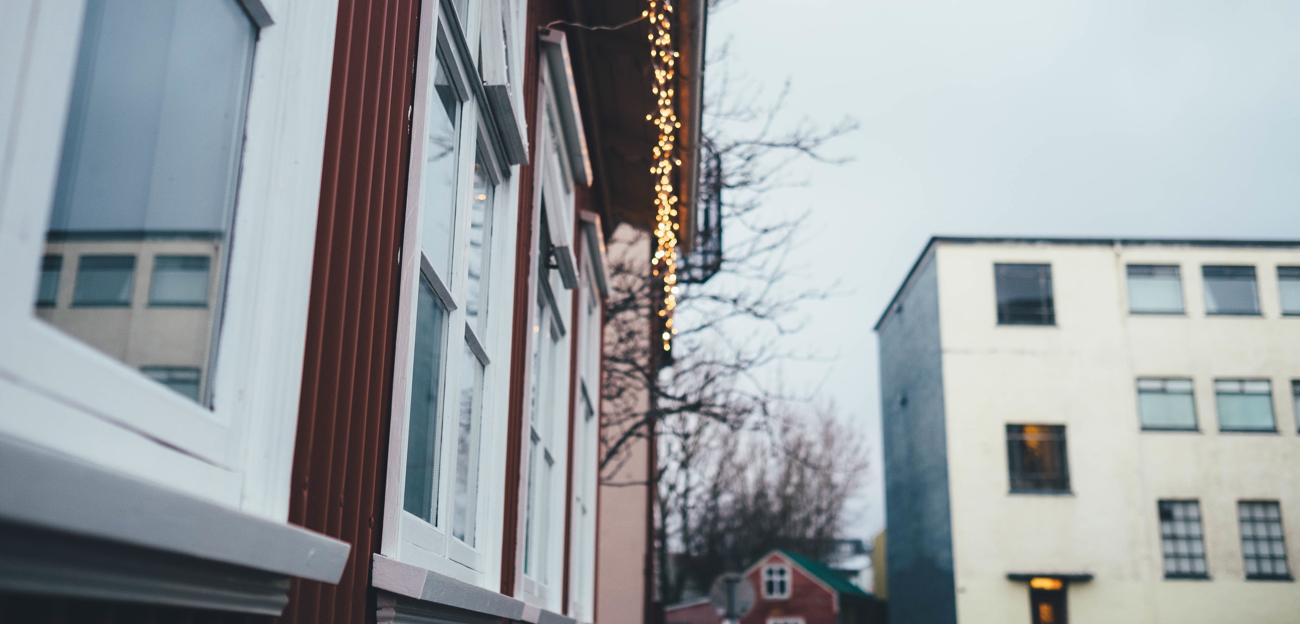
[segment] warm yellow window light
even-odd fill
[[[1044,577],[1031,578],[1029,584],[1031,588],[1043,590],[1059,590],[1063,588],[1063,582],[1059,579]]]

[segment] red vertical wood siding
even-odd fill
[[[337,586],[295,579],[283,622],[346,623],[374,621],[375,611],[369,585],[370,559],[379,546],[387,455],[387,442],[399,280],[398,256],[402,240],[409,148],[409,108],[413,102],[419,0],[341,0],[337,25],[300,408],[292,482],[289,521],[353,544],[351,557]]]

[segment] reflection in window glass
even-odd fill
[[[1204,266],[1203,276],[1207,314],[1218,315],[1260,315],[1255,270],[1253,266]]]
[[[62,256],[54,255],[47,255],[43,258],[36,302],[37,307],[53,307],[57,305],[57,298],[63,262]]]
[[[144,366],[140,369],[146,376],[191,399],[197,401],[200,395],[201,372],[199,368],[189,367]]]
[[[1183,314],[1184,305],[1179,266],[1174,265],[1128,265],[1127,270],[1128,297],[1131,314]]]
[[[127,255],[84,255],[80,257],[74,290],[73,305],[91,307],[130,307],[134,281],[135,256]]]
[[[39,309],[37,315],[66,332],[137,369],[163,360],[198,373],[201,388],[209,366],[218,317],[210,310],[204,322],[171,322],[169,315],[194,313],[134,307],[130,314],[92,309],[131,305],[136,257],[149,258],[159,253],[210,257],[221,272],[233,215],[246,101],[257,31],[238,0],[183,2],[176,0],[88,0],[86,8],[47,238],[46,254],[79,257],[72,309]]]
[[[1137,379],[1140,421],[1143,429],[1180,429],[1195,430],[1197,426],[1193,392],[1193,382],[1189,379]]]
[[[457,438],[456,476],[452,530],[454,536],[472,547],[475,541],[475,515],[476,511],[481,402],[479,398],[482,386],[483,366],[469,346],[465,344],[461,374],[461,386]]]
[[[998,324],[1006,325],[1055,325],[1053,297],[1050,266],[1045,264],[995,264],[995,282],[997,301]]]
[[[153,273],[150,284],[150,306],[186,306],[199,307],[206,306],[208,302],[209,274],[210,257],[205,256],[155,256],[154,261]]]
[[[1300,266],[1277,267],[1282,313],[1286,315],[1300,315]]]
[[[486,314],[486,299],[487,275],[490,253],[491,208],[494,191],[482,161],[476,161],[474,167],[474,185],[471,205],[468,259],[467,297],[466,310],[467,323],[475,327]]]
[[[1276,431],[1275,425],[1270,380],[1216,380],[1215,385],[1217,406],[1220,430],[1225,431]]]
[[[524,574],[531,577],[536,575],[537,559],[535,552],[537,546],[536,509],[539,502],[537,491],[537,469],[539,450],[538,439],[534,433],[530,439],[527,481],[527,489],[525,523],[524,556]]]
[[[412,371],[404,507],[406,511],[428,522],[436,524],[441,431],[439,415],[439,384],[441,377],[443,336],[446,312],[427,279],[421,278],[417,298],[414,356]]]
[[[426,117],[425,174],[422,202],[423,225],[422,248],[441,278],[449,275],[452,225],[455,212],[455,192],[458,130],[460,117],[460,101],[449,79],[448,67],[439,54],[434,67],[432,86]]]

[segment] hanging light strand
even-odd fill
[[[673,324],[673,315],[677,302],[677,233],[678,197],[672,185],[672,171],[681,164],[675,153],[675,132],[680,126],[675,113],[674,87],[675,65],[678,55],[672,44],[670,14],[674,11],[670,0],[648,0],[649,8],[643,12],[643,17],[648,18],[650,26],[651,57],[654,74],[652,97],[656,104],[655,111],[646,117],[658,130],[658,141],[652,151],[654,163],[650,170],[655,182],[656,227],[654,231],[657,241],[657,247],[651,263],[653,275],[661,277],[663,288],[662,305],[658,313],[664,320],[662,338],[664,351],[670,351],[676,330]]]

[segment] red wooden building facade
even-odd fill
[[[677,220],[689,224],[695,191],[705,2],[663,4],[632,0],[247,0],[86,0],[69,13],[40,0],[20,0],[0,8],[0,80],[6,152],[0,162],[0,287],[37,296],[9,297],[0,309],[0,474],[0,621],[242,621],[277,618],[287,622],[463,621],[594,622],[604,572],[597,568],[601,357],[607,244],[616,230],[648,233],[657,221],[653,150],[663,137],[646,119],[659,108],[647,15],[669,19],[674,33]],[[114,322],[142,337],[118,351],[103,329]],[[210,212],[181,205],[209,184]],[[137,145],[121,129],[139,129],[155,139]]]

